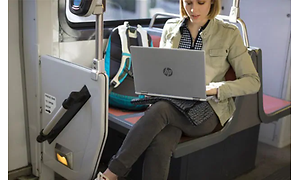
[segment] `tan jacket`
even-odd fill
[[[227,23],[217,19],[212,19],[204,30],[200,34],[203,41],[203,50],[205,51],[206,69],[206,84],[210,86],[214,86],[218,87],[218,93],[217,97],[219,102],[211,100],[209,102],[212,107],[218,116],[222,127],[228,119],[232,116],[236,108],[232,97],[256,93],[260,87],[260,79],[246,48],[244,45],[239,29],[235,25]],[[178,48],[181,37],[181,34],[179,28],[184,20],[183,18],[171,19],[167,21],[163,29],[160,43],[160,47],[169,48]],[[231,65],[234,70],[237,78],[235,81],[225,81],[225,75]]]

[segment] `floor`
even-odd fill
[[[287,146],[283,148],[278,148],[262,143],[258,143],[257,155],[256,160],[256,168],[254,169],[250,172],[239,177],[234,179],[235,180],[287,180],[291,179],[290,176],[291,154],[291,145]],[[57,175],[56,179],[59,180],[63,180],[63,178],[59,178]],[[102,167],[101,170],[105,169],[105,167]]]
[[[256,168],[250,172],[239,177],[234,180],[263,180],[268,177],[286,167],[290,166],[291,162],[291,145],[287,146],[283,148],[277,148],[263,143],[259,143],[258,145],[256,161]]]

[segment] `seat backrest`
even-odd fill
[[[234,71],[232,67],[230,65],[230,67],[225,75],[226,82],[227,81],[232,81],[236,79],[236,76]]]

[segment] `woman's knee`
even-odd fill
[[[179,128],[172,126],[168,125],[170,126],[165,127],[153,140],[149,148],[152,148],[153,151],[163,153],[163,152],[169,154],[169,153],[174,151],[181,138],[182,132]]]

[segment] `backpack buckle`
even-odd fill
[[[135,28],[133,27],[129,27],[128,30],[128,34],[129,38],[137,38],[137,32]]]

